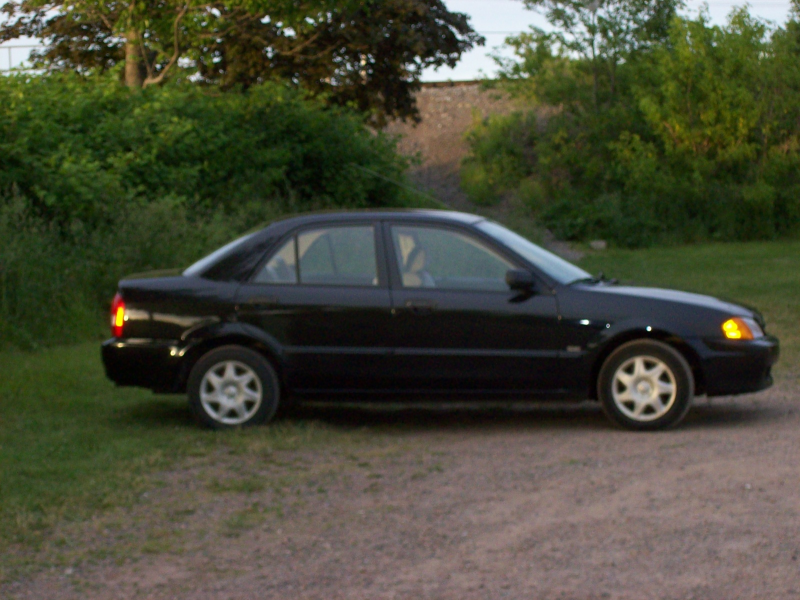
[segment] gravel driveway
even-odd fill
[[[386,410],[313,406],[302,411],[334,427],[357,425],[378,432],[352,447],[255,456],[219,456],[211,467],[189,464],[164,475],[163,482],[134,509],[68,530],[69,538],[94,549],[144,534],[151,545],[135,555],[94,553],[76,568],[54,567],[0,589],[2,598],[305,599],[473,598],[674,599],[800,598],[800,413],[798,380],[788,378],[761,395],[700,401],[676,430],[653,434],[635,434],[611,428],[596,405]]]

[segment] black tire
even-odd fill
[[[663,429],[674,426],[682,420],[690,408],[694,395],[694,378],[690,367],[685,358],[674,348],[660,341],[640,339],[625,343],[611,353],[605,361],[600,371],[597,385],[598,397],[605,413],[612,421],[628,429],[642,431]]]
[[[251,426],[266,422],[274,417],[280,403],[280,386],[278,377],[273,367],[263,356],[248,348],[231,345],[217,348],[202,356],[191,370],[187,383],[187,391],[191,407],[198,420],[207,427],[221,429]]]

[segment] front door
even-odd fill
[[[556,298],[544,284],[539,285],[537,293],[524,295],[510,290],[505,282],[506,271],[520,266],[468,230],[424,224],[390,223],[385,227],[392,278],[394,352],[390,363],[397,387],[405,389],[474,392],[523,390],[533,392],[555,392],[558,385],[558,361],[561,344]]]
[[[249,282],[241,287],[237,297],[240,322],[246,327],[257,327],[281,353],[286,370],[286,380],[292,390],[302,392],[375,389],[385,387],[384,381],[387,357],[391,349],[385,334],[391,321],[390,300],[377,223],[348,225],[320,225],[296,232],[284,241]]]

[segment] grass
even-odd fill
[[[5,375],[0,385],[0,579],[13,568],[16,556],[36,551],[51,535],[55,525],[82,520],[109,509],[130,506],[153,483],[149,475],[161,471],[184,459],[213,461],[219,454],[251,454],[268,461],[272,452],[310,447],[335,440],[340,445],[359,436],[352,428],[330,428],[311,421],[282,422],[269,427],[222,433],[200,429],[191,417],[185,397],[155,396],[147,391],[114,387],[104,376],[97,343],[43,350],[35,353],[0,352],[0,371]],[[210,486],[221,491],[255,491],[259,485],[251,479],[214,483]]]
[[[675,288],[722,297],[757,308],[766,318],[768,332],[779,337],[781,344],[781,358],[775,372],[779,377],[788,372],[796,374],[800,351],[800,241],[728,244],[710,244],[640,250],[612,250],[591,254],[581,261],[580,266],[594,274],[603,271],[608,278],[617,278],[626,283]]]
[[[215,463],[222,456],[248,456],[261,465],[280,466],[291,479],[304,470],[292,451],[321,446],[345,453],[357,471],[370,470],[369,454],[349,452],[365,444],[374,448],[380,424],[360,429],[341,424],[325,425],[299,418],[249,430],[215,433],[195,426],[183,397],[154,396],[147,391],[115,388],[104,376],[97,342],[30,353],[0,352],[0,474],[0,582],[18,571],[42,547],[58,548],[58,528],[69,522],[80,522],[102,513],[135,505],[146,491],[153,488],[156,474],[189,461]],[[779,378],[792,371],[800,356],[800,242],[707,245],[635,251],[612,250],[587,256],[580,264],[591,272],[604,271],[607,276],[644,284],[674,287],[728,297],[756,306],[766,315],[769,331],[781,338],[783,355],[778,371]],[[264,484],[257,471],[240,473],[233,471],[206,480],[203,489],[210,493],[251,495],[260,491]],[[261,519],[274,508],[251,504],[222,523],[230,535]],[[155,529],[139,552],[167,552],[174,543]],[[171,519],[189,518],[174,511],[193,508],[171,506]],[[325,489],[315,473],[308,472],[314,488]],[[436,465],[411,476],[424,477],[442,467]],[[369,477],[377,490],[379,477]]]

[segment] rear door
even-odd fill
[[[386,336],[391,318],[391,307],[384,256],[378,222],[363,222],[319,224],[295,231],[281,242],[248,283],[242,286],[237,296],[240,322],[246,327],[256,327],[280,349],[286,366],[286,382],[294,391],[309,392],[337,389],[375,389],[384,387],[386,360],[391,348]]]
[[[394,317],[392,331],[395,348],[390,365],[397,387],[405,389],[474,392],[524,390],[535,392],[553,392],[558,385],[558,364],[561,336],[555,295],[542,283],[535,294],[522,294],[510,290],[505,282],[506,271],[522,266],[503,251],[467,228],[420,223],[386,222],[385,239],[391,275]]]

